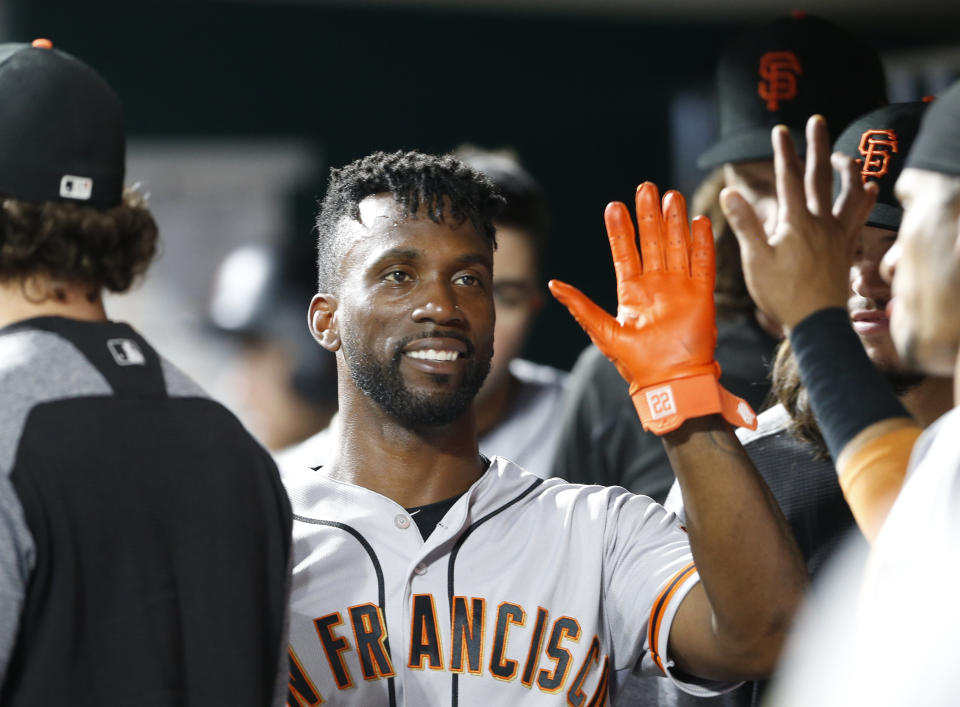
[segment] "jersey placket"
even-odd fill
[[[464,528],[471,496],[475,489],[475,485],[454,504],[427,539],[421,542],[417,552],[411,556],[405,571],[400,625],[393,632],[402,644],[402,654],[395,655],[397,672],[405,674],[404,689],[406,704],[421,704],[423,699],[428,699],[429,690],[424,691],[425,686],[418,685],[417,675],[434,669],[447,677],[444,648],[448,641],[449,625],[449,608],[446,603],[446,562],[451,547]],[[426,641],[415,635],[414,620],[432,622],[435,630],[428,632]],[[407,515],[412,531],[417,532],[415,522]],[[413,655],[414,641],[417,641],[417,655]],[[438,638],[435,651],[433,645],[432,637]]]

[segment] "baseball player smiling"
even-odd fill
[[[642,260],[626,206],[611,203],[605,216],[617,273],[620,310],[615,320],[567,284],[553,282],[550,287],[627,378],[645,426],[663,436],[687,498],[687,529],[652,500],[625,491],[536,478],[506,459],[479,455],[471,403],[486,374],[493,348],[492,250],[498,197],[487,180],[455,159],[411,153],[374,154],[334,172],[318,218],[319,291],[310,305],[310,326],[318,342],[337,356],[342,435],[332,464],[288,473],[285,480],[295,513],[288,705],[607,705],[625,674],[636,672],[667,676],[693,695],[712,695],[771,669],[804,584],[804,568],[782,517],[727,424],[751,424],[752,410],[717,385],[712,299],[713,261],[709,222],[695,220],[691,237],[682,196],[672,191],[661,202],[655,186],[644,183],[636,193]],[[695,463],[704,447],[726,451],[705,470]]]

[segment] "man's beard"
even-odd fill
[[[901,359],[896,361],[875,361],[874,365],[893,390],[897,397],[901,397],[922,383],[926,379],[926,375],[919,373]]]
[[[911,362],[910,350],[907,356],[898,355],[891,360],[887,357],[875,358],[871,357],[875,367],[879,371],[898,397],[902,396],[914,388],[926,379],[926,375],[919,372]]]
[[[902,396],[917,386],[925,380],[926,375],[903,369],[880,366],[879,370],[898,397]]]
[[[468,410],[490,369],[492,350],[476,352],[472,342],[458,332],[434,331],[420,335],[407,337],[400,341],[391,360],[387,364],[378,360],[353,340],[347,342],[348,337],[344,337],[343,345],[344,357],[355,385],[385,411],[404,425],[411,428],[442,426],[456,421]],[[419,394],[408,389],[405,385],[400,370],[404,347],[419,338],[453,338],[466,345],[466,370],[464,378],[459,387],[449,393]],[[436,374],[435,379],[442,383],[449,377],[445,374]]]
[[[874,364],[897,396],[901,397],[922,383],[928,377],[922,373],[918,373],[912,362],[913,358],[913,346],[904,356],[899,356],[895,362],[889,361],[878,361]]]

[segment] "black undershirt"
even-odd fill
[[[438,502],[405,509],[413,518],[416,522],[419,530],[423,539],[426,540],[433,531],[438,523],[455,503],[464,493],[452,497]]]
[[[428,538],[438,523],[463,494],[463,492],[453,497],[433,503],[405,509],[414,519],[424,541]],[[481,455],[485,468],[489,468],[490,460]]]

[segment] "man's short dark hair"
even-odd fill
[[[329,184],[316,221],[318,260],[318,292],[334,292],[339,285],[338,267],[341,254],[339,244],[342,219],[359,220],[359,204],[367,196],[389,193],[411,216],[423,210],[437,224],[447,215],[459,223],[469,220],[480,235],[486,236],[495,248],[495,228],[493,222],[502,207],[503,199],[489,179],[451,155],[437,156],[413,151],[376,152],[340,168],[331,169]]]

